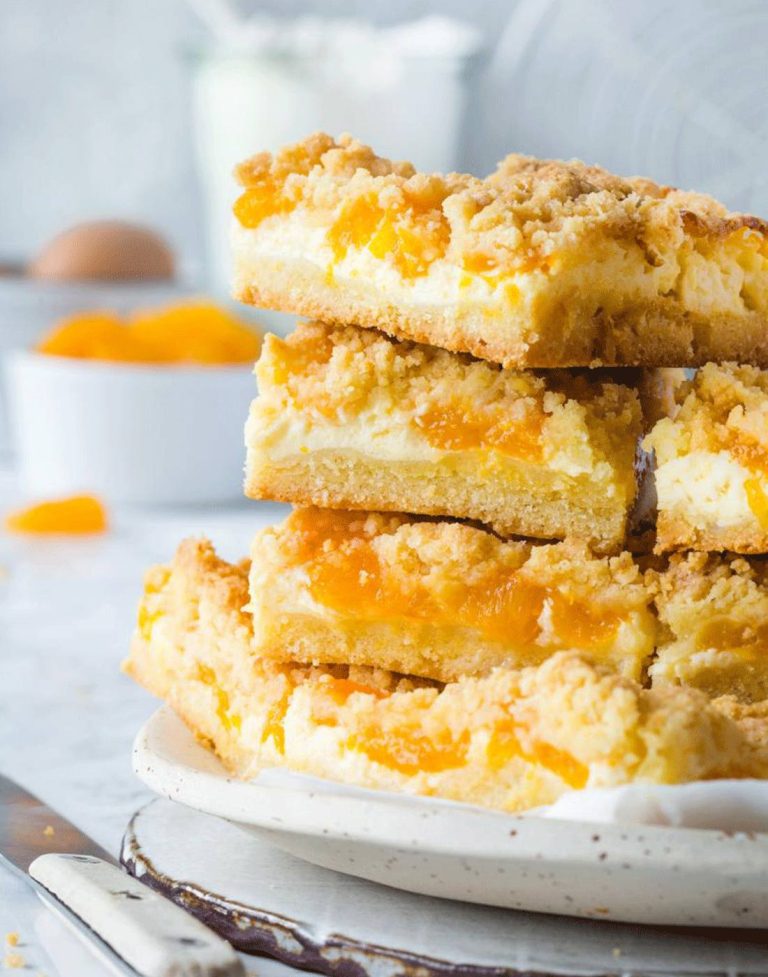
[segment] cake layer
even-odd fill
[[[247,427],[246,492],[249,496],[337,508],[399,511],[474,519],[488,524],[501,534],[556,539],[574,535],[605,551],[620,548],[636,490],[634,460],[642,423],[636,390],[602,378],[592,380],[560,371],[544,376],[508,369],[432,347],[395,341],[376,331],[305,322],[285,341],[269,335],[257,367],[260,395],[253,403]]]
[[[768,563],[763,560],[699,553],[672,556],[668,570],[656,575],[658,591],[654,600],[662,626],[658,643],[657,656],[650,669],[653,686],[676,684],[699,688],[711,696],[730,694],[742,703],[753,703],[768,699]]]
[[[708,364],[696,373],[694,379],[677,387],[677,397],[667,416],[658,421],[643,443],[646,448],[655,452],[656,468],[655,478],[658,512],[657,545],[658,552],[680,549],[750,553],[768,553],[768,371],[728,364]]]
[[[579,650],[630,678],[639,679],[654,647],[655,620],[641,575],[628,552],[612,558],[594,556],[583,544],[570,543],[536,546],[520,541],[505,542],[485,530],[457,523],[417,520],[413,517],[310,509],[297,509],[282,523],[259,532],[252,546],[251,604],[254,620],[254,650],[258,655],[282,661],[294,660],[312,664],[340,663],[373,666],[443,681],[486,673],[496,665],[521,666],[540,663],[562,648]]]
[[[247,596],[246,566],[232,566],[216,558],[209,543],[189,541],[181,546],[171,566],[156,568],[148,575],[137,628],[126,670],[155,694],[167,700],[201,739],[211,745],[231,772],[245,779],[255,776],[262,767],[279,766],[361,786],[438,796],[514,812],[551,802],[569,789],[636,782],[673,783],[718,777],[765,775],[766,761],[762,740],[765,720],[751,715],[749,731],[711,705],[699,691],[680,689],[647,690],[571,653],[559,653],[540,667],[519,671],[498,669],[482,679],[467,678],[444,687],[414,681],[379,670],[336,667],[313,668],[267,662],[254,656],[249,615],[242,608]]]
[[[317,134],[275,156],[261,153],[237,168],[243,191],[233,208],[234,296],[253,304],[328,320],[378,328],[399,337],[466,352],[510,366],[542,367],[611,365],[692,366],[711,360],[736,359],[768,366],[768,258],[765,223],[753,217],[730,213],[712,198],[657,185],[647,180],[618,178],[597,167],[510,155],[489,178],[417,173],[409,163],[392,163],[350,138]]]

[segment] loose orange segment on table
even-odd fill
[[[44,535],[49,534],[74,535],[103,533],[109,527],[106,509],[97,497],[83,495],[41,502],[10,513],[6,516],[5,526],[8,531],[21,534]]]
[[[64,320],[35,346],[37,351],[49,355],[116,362],[159,364],[227,365],[252,362],[258,357],[262,340],[260,333],[225,309],[210,302],[196,300],[176,303],[159,309],[136,312],[126,320],[111,312],[97,312],[78,315]]]

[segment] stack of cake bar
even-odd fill
[[[262,154],[241,165],[234,237],[236,295],[245,302],[308,316],[287,339],[267,336],[257,368],[259,391],[247,424],[246,495],[295,505],[285,522],[257,533],[249,562],[228,565],[206,541],[185,541],[170,565],[149,571],[128,671],[170,704],[238,776],[276,765],[360,785],[436,795],[514,811],[551,802],[567,790],[632,782],[675,783],[719,777],[768,776],[768,567],[738,554],[768,553],[768,372],[768,227],[754,218],[732,214],[711,198],[610,174],[596,167],[509,156],[490,177],[426,175],[378,156],[352,139],[317,135],[274,156]],[[631,533],[638,495],[640,444],[654,458],[658,521],[653,555]]]

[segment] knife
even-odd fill
[[[115,859],[76,827],[11,780],[0,774],[0,862],[23,874],[44,902],[66,921],[114,971],[144,977],[244,977],[244,968],[232,946],[174,903],[135,880],[121,869]]]

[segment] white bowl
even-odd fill
[[[11,350],[30,348],[62,318],[89,310],[111,310],[125,315],[138,308],[151,308],[195,293],[187,284],[172,281],[112,282],[53,282],[29,278],[18,274],[0,275],[0,357]],[[0,382],[0,455],[9,450],[9,434],[4,392]]]
[[[22,488],[31,496],[51,496],[79,492],[95,492],[109,502],[146,504],[223,502],[242,498],[243,428],[250,401],[257,391],[251,365],[218,367],[150,366],[73,359],[15,350],[6,356],[5,367],[12,436]]]

